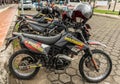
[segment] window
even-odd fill
[[[23,3],[32,3],[32,0],[23,0]],[[21,0],[19,1],[22,2]]]
[[[80,0],[70,0],[70,2],[80,2]]]

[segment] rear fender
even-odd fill
[[[18,36],[14,36],[6,39],[7,40],[5,46],[6,47],[2,50],[0,52],[2,52],[6,50],[11,42],[14,40],[18,38]]]
[[[99,45],[104,47],[108,47],[106,45],[97,41],[88,41],[88,44],[91,45]]]

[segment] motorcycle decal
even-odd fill
[[[35,17],[44,16],[45,16],[45,14],[40,13]]]
[[[41,48],[41,43],[34,43],[30,41],[24,41],[24,42],[26,46],[34,51],[39,52],[37,51],[43,52],[43,48]]]
[[[45,19],[49,21],[53,21],[53,19],[49,18],[46,17]]]
[[[72,43],[77,45],[81,48],[85,47],[84,46],[84,43],[81,42],[76,40],[69,37],[65,37],[64,39]]]

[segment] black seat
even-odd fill
[[[50,45],[55,43],[61,38],[61,34],[59,34],[55,36],[45,37],[47,36],[42,36],[38,35],[30,34],[23,33],[23,37],[24,36],[31,39],[42,42],[42,43]]]
[[[37,23],[37,21],[33,22],[26,21],[28,22],[26,23],[31,23],[37,26],[45,27],[43,28],[50,27],[48,26],[52,23],[45,23],[47,24],[41,23]],[[34,20],[34,19],[33,18],[33,20]]]
[[[40,32],[43,32],[47,29],[40,26],[33,23],[28,23],[28,24],[32,29],[32,30]]]
[[[35,17],[33,16],[35,15],[26,14],[20,14],[20,16],[26,16],[24,17],[29,16]]]

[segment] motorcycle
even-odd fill
[[[64,29],[62,28],[63,26],[59,24],[64,24],[62,22],[55,20],[54,20],[50,23],[44,24],[40,23],[42,24],[38,23],[37,23],[34,21],[30,22],[32,21],[28,21],[28,19],[24,18],[26,19],[22,18],[24,19],[20,21],[15,25],[14,29],[17,29],[18,32],[30,33],[34,34],[32,33],[36,34],[48,36],[53,35],[55,35],[59,33]]]
[[[17,16],[17,21],[16,19],[14,29],[18,29],[20,26],[24,25],[25,21],[34,22],[41,24],[45,24],[43,23],[48,24],[48,22],[52,22],[53,20],[53,19],[46,17],[44,17],[44,16],[38,19],[32,19],[26,16]]]
[[[68,27],[64,26],[63,26],[65,29],[65,31],[58,34],[54,36],[49,36],[49,37],[37,35],[35,34],[19,33],[15,32],[13,33],[13,37],[8,38],[7,40],[5,50],[13,40],[18,39],[20,40],[20,45],[23,46],[21,49],[13,53],[9,60],[9,69],[12,74],[19,79],[21,79],[25,80],[33,78],[38,72],[41,67],[44,67],[49,70],[64,70],[68,67],[69,67],[73,59],[74,60],[75,60],[74,56],[79,54],[79,52],[83,51],[84,53],[82,57],[79,61],[79,66],[78,64],[79,70],[80,75],[81,73],[82,78],[86,80],[87,82],[96,83],[102,81],[106,78],[108,77],[111,72],[112,68],[112,62],[110,56],[103,51],[98,49],[95,49],[91,50],[90,46],[93,45],[98,45],[106,47],[107,46],[97,41],[95,41],[89,40],[89,32],[86,27],[89,27],[89,25],[86,25],[86,21],[92,16],[92,11],[91,7],[87,4],[84,4],[80,3],[73,12],[72,16],[75,23],[74,23],[73,28],[76,30],[74,31],[69,31]],[[73,18],[80,17],[80,21],[82,17],[82,22],[77,21],[75,22],[75,19]],[[84,9],[86,11],[81,11]]]
[[[79,55],[77,54],[81,51],[84,51],[84,55],[82,57],[79,62],[79,71],[81,75],[85,80],[89,82],[96,83],[101,81],[108,77],[112,69],[112,62],[109,56],[109,55],[102,51],[97,49],[91,50],[89,46],[92,45],[100,45],[106,47],[106,45],[96,41],[88,41],[85,39],[83,34],[82,31],[84,27],[79,25],[76,25],[76,32],[70,32],[66,27],[66,31],[63,33],[57,35],[48,37],[38,35],[22,33],[13,33],[13,37],[9,38],[6,44],[6,48],[14,39],[19,39],[22,46],[24,46],[25,47],[20,50],[19,50],[12,55],[9,60],[9,67],[10,71],[13,75],[19,79],[24,79],[24,80],[33,78],[38,72],[41,66],[42,67],[46,67],[46,69],[51,70],[51,69],[58,70],[62,70],[66,69],[71,63],[73,59],[74,61],[74,55]],[[73,48],[79,49],[77,50],[79,51],[74,51]],[[80,39],[77,35],[81,36]]]
[[[20,16],[29,17],[32,19],[38,19],[44,16],[47,17],[54,19],[56,17],[57,19],[60,15],[60,11],[59,7],[55,6],[51,7],[52,6],[46,6],[44,7],[40,7],[42,8],[38,9],[38,13],[34,15],[28,14],[20,14]]]
[[[16,22],[15,25],[14,29],[18,29],[20,25],[25,21],[22,20],[26,20],[24,19],[28,20],[40,23],[45,23],[45,24],[49,22],[52,22],[55,16],[56,17],[60,16],[59,8],[55,6],[55,7],[50,8],[48,7],[41,8],[41,12],[39,12],[35,15],[25,14],[20,14],[20,16],[17,16],[17,21],[14,22]]]

